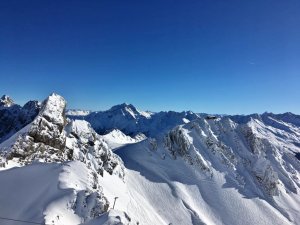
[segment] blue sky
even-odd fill
[[[134,104],[139,108],[155,111],[166,110],[192,110],[198,112],[221,113],[248,113],[269,111],[276,112],[290,111],[300,114],[300,0],[254,0],[250,1],[234,0],[153,0],[149,1],[141,0],[101,0],[81,1],[35,0],[18,0],[0,1],[0,92],[11,95],[18,103],[24,103],[30,99],[42,99],[52,92],[56,92],[66,97],[70,108],[81,108],[97,110],[106,109],[115,104],[126,102]]]

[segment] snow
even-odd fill
[[[80,224],[80,218],[73,213],[70,206],[75,196],[75,193],[86,188],[88,183],[86,182],[87,172],[84,168],[82,163],[76,162],[65,164],[43,164],[39,163],[26,166],[19,168],[14,168],[0,172],[0,178],[1,182],[0,189],[0,212],[1,216],[11,218],[36,222],[43,223],[44,219],[46,224],[52,224],[52,220],[57,222],[54,224],[66,225],[70,224],[71,225]],[[70,167],[69,171],[74,170],[76,172],[76,176],[69,176],[65,170],[65,169]],[[1,224],[6,225],[19,224],[21,223],[1,221]]]

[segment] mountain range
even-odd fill
[[[300,224],[300,116],[292,113],[275,114],[271,113],[244,115],[212,115],[190,111],[180,112],[156,112],[142,111],[130,104],[119,104],[106,111],[67,110],[67,101],[59,94],[52,94],[42,102],[30,101],[23,106],[18,105],[9,97],[5,95],[0,99],[0,217],[1,224],[9,225],[30,222],[38,224],[71,225],[82,224],[86,225],[115,224],[165,225],[242,224]]]

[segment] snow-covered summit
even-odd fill
[[[3,95],[0,99],[0,107],[9,107],[13,105],[14,103],[14,101],[7,95]]]

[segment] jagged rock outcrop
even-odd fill
[[[179,156],[183,156],[187,155],[189,149],[191,144],[191,140],[187,134],[187,130],[184,129],[180,126],[177,127],[169,132],[166,136],[165,140],[165,144],[169,149],[171,151],[172,155],[176,156],[178,154]]]
[[[102,175],[105,169],[109,174],[116,173],[122,178],[124,177],[124,168],[121,159],[111,151],[100,135],[99,135],[93,130],[88,122],[80,120],[77,120],[69,122],[66,128],[67,140],[66,149],[66,153],[69,159],[81,161],[86,163],[90,167],[98,173]]]
[[[279,185],[278,175],[274,170],[271,165],[266,159],[262,158],[258,158],[258,159],[255,163],[253,168],[253,172],[255,176],[258,181],[262,186],[266,192],[272,196],[278,195],[279,194],[278,183]]]
[[[211,176],[212,176],[212,171],[209,165],[208,161],[205,160],[199,152],[198,150],[193,143],[193,139],[189,134],[188,135],[189,131],[181,125],[174,128],[174,129],[167,133],[164,139],[164,144],[165,148],[169,151],[174,159],[175,159],[179,156],[186,160],[189,164],[194,165],[194,164],[198,166],[206,175]]]
[[[63,162],[69,160],[78,160],[87,164],[87,166],[97,173],[102,175],[104,170],[111,174],[116,170],[120,177],[124,177],[124,171],[122,163],[119,157],[113,154],[101,137],[93,130],[88,122],[84,121],[73,121],[66,118],[65,114],[66,102],[63,97],[56,94],[52,94],[43,102],[39,113],[33,121],[14,136],[0,145],[1,153],[7,160],[17,158],[21,164],[27,164],[33,161],[50,162]],[[34,104],[33,102],[27,104]]]
[[[66,139],[64,129],[65,124],[66,126],[66,119],[64,113],[66,105],[65,101],[60,95],[52,94],[43,102],[39,113],[37,117],[28,125],[20,131],[20,134],[15,137],[12,137],[17,140],[10,145],[5,147],[7,148],[6,157],[9,159],[16,157],[25,163],[28,163],[34,160],[49,162],[56,161],[62,161],[66,158],[64,152]],[[11,143],[11,140],[6,141]]]

